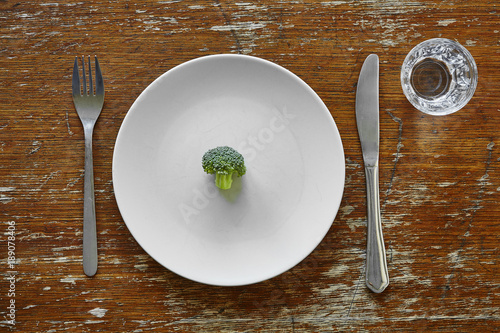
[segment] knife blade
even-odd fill
[[[367,199],[367,242],[366,265],[366,284],[368,288],[374,292],[379,293],[385,290],[389,283],[389,279],[382,231],[380,205],[379,192],[379,173],[378,169],[379,155],[379,57],[375,54],[371,54],[365,59],[359,76],[356,95],[356,120],[362,151],[366,177]]]

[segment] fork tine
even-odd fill
[[[100,67],[97,56],[95,56],[95,62],[96,82],[96,95],[103,95],[104,93],[104,88],[103,79]]]
[[[83,91],[83,95],[87,95],[86,75],[85,66],[85,60],[83,55],[82,58],[82,75]]]
[[[78,57],[75,57],[72,80],[72,92],[74,96],[77,95],[81,95],[81,91],[79,74],[78,67]]]
[[[89,95],[94,95],[93,82],[92,77],[92,73],[90,55],[88,57],[88,62],[89,80]]]

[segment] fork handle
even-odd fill
[[[83,263],[84,273],[88,276],[92,276],[96,274],[98,264],[97,247],[97,240],[96,221],[94,187],[93,165],[92,142],[92,137],[93,127],[89,126],[84,126],[85,130],[85,154],[84,189],[84,201],[83,224]]]

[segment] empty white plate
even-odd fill
[[[304,82],[291,72],[271,62],[255,57],[239,55],[214,55],[191,60],[168,71],[147,87],[130,108],[119,131],[113,157],[113,185],[119,209],[129,230],[145,251],[166,268],[189,279],[207,284],[229,286],[251,284],[271,278],[290,269],[311,253],[327,233],[337,213],[344,189],[345,167],[343,147],[338,130],[328,110],[317,94]],[[235,178],[231,190],[223,191],[215,187],[214,176],[204,173],[201,164],[202,156],[207,150],[222,145],[232,146],[245,157],[247,172],[242,178]]]

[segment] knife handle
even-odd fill
[[[374,292],[379,293],[385,290],[389,283],[389,279],[382,231],[379,194],[379,184],[378,165],[365,167],[367,191],[367,244],[366,277],[366,286]]]

